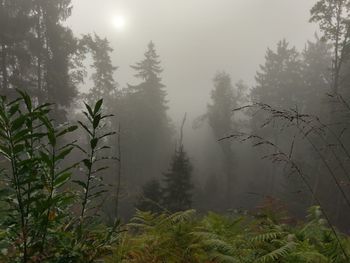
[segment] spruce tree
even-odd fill
[[[290,108],[295,108],[297,105],[299,109],[303,108],[302,100],[303,82],[301,70],[302,68],[302,63],[299,52],[293,47],[289,47],[289,43],[285,40],[283,40],[278,42],[276,51],[268,49],[265,58],[265,64],[260,66],[260,70],[256,74],[256,85],[252,92],[252,98],[253,102],[265,103],[275,107]]]
[[[169,118],[167,114],[167,104],[165,86],[162,82],[160,75],[162,71],[160,64],[159,57],[156,52],[153,42],[150,42],[146,51],[144,59],[132,67],[136,72],[135,76],[142,81],[137,85],[129,85],[124,94],[124,100],[121,119],[126,134],[124,144],[128,146],[125,153],[127,160],[126,166],[129,167],[130,180],[137,184],[141,184],[154,177],[159,177],[164,168],[161,164],[168,162],[171,140],[171,130]]]
[[[168,172],[164,174],[163,202],[163,204],[168,210],[172,212],[183,211],[191,208],[192,202],[192,192],[193,186],[191,181],[192,167],[191,163],[182,145],[176,150],[171,163],[170,168]]]

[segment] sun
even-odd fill
[[[126,20],[124,16],[122,15],[116,15],[118,16],[114,16],[112,20],[112,23],[115,28],[119,30],[123,30],[125,28],[126,24]]]

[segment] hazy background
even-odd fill
[[[163,81],[167,88],[170,109],[169,113],[173,120],[178,124],[184,113],[188,112],[190,120],[204,113],[212,85],[212,78],[217,71],[224,70],[231,75],[233,82],[243,79],[249,86],[254,85],[254,76],[259,64],[263,63],[267,47],[274,48],[278,41],[285,38],[300,50],[304,48],[306,41],[312,38],[317,29],[317,25],[308,22],[310,16],[309,11],[316,0],[174,0],[73,0],[73,13],[68,22],[70,27],[78,34],[95,32],[100,35],[108,38],[114,50],[112,58],[114,63],[118,68],[115,78],[123,88],[132,78],[133,72],[129,66],[142,58],[147,45],[150,40],[154,40],[164,68]],[[113,25],[113,16],[122,15],[126,20],[126,27],[122,30],[117,30]]]

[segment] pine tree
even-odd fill
[[[192,202],[192,192],[193,186],[191,182],[192,166],[188,157],[184,150],[183,145],[180,145],[179,149],[177,149],[173,157],[170,168],[168,172],[164,174],[164,181],[165,185],[163,189],[163,204],[168,210],[172,212],[183,211],[191,208]]]
[[[265,58],[265,64],[260,66],[260,70],[256,75],[256,86],[252,92],[252,100],[255,102],[265,103],[275,107],[290,108],[295,108],[297,105],[300,110],[303,105],[301,100],[302,98],[303,83],[301,69],[302,62],[301,61],[299,52],[294,47],[290,47],[286,39],[278,42],[276,52],[268,48]]]
[[[158,56],[156,52],[154,44],[150,41],[144,59],[132,67],[136,72],[135,76],[142,81],[137,85],[129,85],[124,95],[124,99],[121,120],[126,135],[124,144],[128,146],[125,153],[128,163],[126,166],[130,167],[128,174],[131,174],[131,178],[136,184],[143,183],[148,179],[154,177],[159,177],[164,167],[159,164],[167,163],[169,157],[167,153],[170,151],[171,139],[171,130],[169,118],[167,114],[167,104],[165,86],[162,84],[160,74],[162,70]]]

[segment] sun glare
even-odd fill
[[[126,20],[124,16],[120,15],[118,15],[114,17],[112,21],[114,27],[119,30],[123,30],[124,29],[126,24]]]

